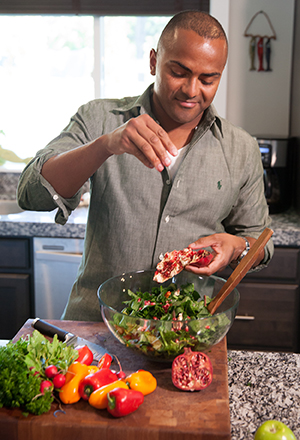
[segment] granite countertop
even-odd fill
[[[79,238],[84,238],[88,211],[88,207],[78,207],[70,216],[67,223],[63,226],[55,223],[55,217],[56,211],[48,212],[25,211],[17,214],[4,215],[0,215],[0,236],[18,236],[41,237],[56,237]],[[300,214],[291,209],[283,213],[272,215],[272,223],[271,228],[274,230],[273,239],[275,245],[280,246],[300,247]]]
[[[272,221],[271,228],[275,231],[272,237],[275,244],[279,246],[293,246],[300,247],[300,214],[293,209],[289,209],[289,210],[283,213],[275,214],[271,215]]]
[[[264,422],[268,420],[278,420],[287,425],[294,433],[297,439],[300,439],[300,383],[299,379],[300,361],[300,354],[287,353],[257,352],[228,350],[228,373],[229,395],[232,440],[253,440],[257,428]]]
[[[88,207],[80,207],[73,211],[65,225],[62,225],[55,223],[56,210],[49,212],[25,211],[16,214],[0,215],[0,236],[17,236],[40,237],[55,237],[78,238],[84,238],[88,213]]]

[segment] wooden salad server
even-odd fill
[[[262,250],[269,240],[273,233],[274,232],[270,229],[266,227],[259,237],[250,249],[246,256],[244,257],[232,273],[217,295],[213,299],[208,305],[207,308],[210,312],[213,315],[217,309],[225,299],[244,277],[252,266],[261,250]]]

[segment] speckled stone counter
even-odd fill
[[[88,208],[84,207],[79,207],[70,216],[68,221],[64,226],[56,224],[54,220],[55,216],[55,211],[51,212],[46,212],[26,211],[16,214],[4,215],[0,215],[0,236],[59,237],[84,238],[86,226],[86,221],[88,212]],[[272,215],[272,223],[271,228],[274,230],[273,239],[275,245],[279,246],[300,247],[300,215],[292,209],[284,213]]]
[[[84,238],[85,234],[88,209],[87,207],[81,207],[73,211],[65,225],[62,225],[55,223],[55,217],[56,211],[48,212],[25,211],[20,213],[7,215],[0,215],[0,236],[17,236],[40,237],[55,237],[78,238]]]
[[[275,244],[279,246],[291,246],[300,247],[300,214],[295,211],[295,210],[291,209],[283,213],[277,214],[272,214],[272,223],[271,228],[275,231],[272,237]]]
[[[278,420],[286,424],[294,433],[297,439],[300,439],[300,382],[299,378],[300,366],[300,354],[284,353],[257,352],[228,350],[228,372],[229,394],[231,425],[232,440],[253,440],[256,429],[266,420]]]

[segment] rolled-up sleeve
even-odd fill
[[[35,158],[25,168],[20,178],[17,190],[17,196],[20,207],[25,210],[42,211],[51,211],[57,209],[57,212],[55,218],[55,222],[63,225],[67,222],[68,218],[71,213],[79,204],[81,195],[81,191],[78,191],[71,199],[65,199],[58,194],[53,187],[41,174],[41,169],[43,165],[48,158],[46,154],[41,157]]]
[[[91,141],[87,128],[86,131],[79,111],[71,120],[69,125],[65,128],[59,136],[52,141],[43,149],[37,152],[36,156],[27,164],[20,177],[17,190],[17,194],[18,202],[21,208],[26,210],[47,211],[51,211],[58,208],[55,221],[60,224],[65,224],[70,214],[79,204],[82,190],[79,190],[72,198],[66,199],[59,195],[50,183],[42,176],[41,171],[44,163],[52,157],[64,152],[70,150]]]

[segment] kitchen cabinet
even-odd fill
[[[0,339],[11,339],[22,326],[27,319],[34,316],[33,268],[32,245],[32,238],[12,237],[1,237],[0,240],[0,333]]]
[[[228,334],[227,340],[229,348],[236,349],[300,352],[299,324],[300,320],[300,303],[299,299],[300,291],[300,248],[284,248],[276,247],[274,256],[268,267],[258,272],[249,273],[237,287],[241,296],[236,319]],[[230,274],[231,270],[227,269],[219,275],[227,278]]]

